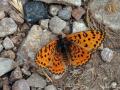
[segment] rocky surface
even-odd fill
[[[24,9],[23,16],[20,11],[7,2],[13,0],[1,0],[0,3],[0,77],[1,75],[0,82],[0,90],[119,90],[120,84],[120,44],[119,21],[120,23],[119,16],[119,0],[92,0],[90,3],[89,0],[33,0],[32,4],[28,5],[32,0],[22,0]],[[105,31],[105,37],[103,41],[101,46],[93,52],[91,50],[91,57],[89,61],[83,65],[75,68],[71,66],[68,69],[66,66],[66,72],[62,74],[58,75],[51,73],[48,69],[44,69],[36,65],[34,61],[36,56],[36,53],[43,47],[51,41],[58,39],[57,36],[62,34],[63,37],[76,32],[86,31],[88,29],[93,30],[99,30],[103,32]],[[64,46],[59,45],[63,48]],[[85,37],[85,35],[87,34],[83,33]],[[56,55],[52,56],[49,57],[53,57]],[[19,8],[20,10],[20,5]]]

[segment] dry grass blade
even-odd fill
[[[10,0],[9,3],[18,11],[22,14],[22,18],[24,16],[23,9],[23,7],[22,0]]]

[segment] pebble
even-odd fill
[[[78,7],[72,10],[72,17],[76,20],[78,21],[78,19],[79,21],[81,17],[85,14],[85,10],[81,7]]]
[[[3,46],[0,42],[0,53],[2,51],[4,47]]]
[[[115,89],[117,87],[117,83],[116,82],[112,82],[111,84],[111,88]]]
[[[44,88],[46,85],[46,80],[44,80],[41,76],[36,73],[33,73],[27,80],[27,81],[29,85],[29,86],[34,87]]]
[[[57,88],[53,85],[49,85],[45,87],[45,90],[57,90]]]
[[[11,50],[6,50],[8,51],[3,51],[1,54],[2,58],[3,57],[9,58],[14,60],[16,56],[15,57],[15,53]]]
[[[64,9],[59,10],[58,15],[61,19],[65,20],[69,20],[71,17],[71,9],[67,8],[62,8]]]
[[[62,7],[59,5],[50,5],[49,9],[50,7],[49,12],[52,16],[56,16],[58,13],[58,12]]]
[[[39,1],[40,2],[36,1],[32,1],[34,2],[29,2],[25,4],[24,9],[25,15],[25,19],[28,21],[26,22],[35,23],[42,19],[47,19],[48,17],[48,13],[47,6],[43,3]]]
[[[36,1],[42,1],[48,3],[53,3],[64,4],[67,5],[65,4],[77,6],[81,6],[81,2],[82,4],[81,0],[33,0]]]
[[[51,19],[49,23],[49,27],[51,31],[57,34],[61,34],[63,29],[66,27],[67,23],[63,20],[56,16],[55,16],[52,18]]]
[[[3,19],[5,16],[5,12],[4,11],[0,11],[0,19]]]
[[[0,76],[1,76],[12,70],[16,67],[16,63],[11,59],[7,58],[4,58],[0,57]]]
[[[15,46],[14,45],[12,41],[9,37],[6,37],[3,41],[3,45],[5,49],[11,49]]]
[[[3,18],[0,22],[0,37],[4,37],[8,35],[12,34],[17,31],[17,25],[12,18]]]
[[[17,59],[19,63],[19,64],[23,64],[23,62],[29,60],[34,61],[34,59],[36,55],[36,54],[40,48],[41,48],[46,44],[52,39],[54,38],[54,34],[53,36],[52,33],[47,30],[42,30],[40,26],[38,25],[33,25],[31,29],[28,33],[27,37],[26,38],[19,49],[17,53]]]
[[[20,67],[18,67],[13,71],[12,72],[10,76],[10,81],[15,81],[21,79],[22,79],[23,75],[22,77],[22,71],[21,73]]]
[[[112,61],[110,60],[112,60],[114,55],[114,51],[112,51],[112,50],[108,48],[104,48],[101,53],[101,58],[102,56],[103,61],[110,62]]]
[[[11,18],[17,22],[22,24],[24,21],[24,20],[21,15],[22,14],[17,13],[13,10],[10,10],[9,13]]]
[[[74,21],[73,24],[73,33],[83,31],[87,30],[87,28],[84,22],[83,21],[77,22],[79,21]]]
[[[45,20],[41,20],[40,23],[41,28],[45,29],[49,29],[48,28],[49,19],[43,19]]]
[[[26,80],[22,79],[17,81],[13,84],[12,89],[13,90],[30,90],[30,88]]]

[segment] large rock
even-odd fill
[[[103,23],[108,27],[109,27],[115,31],[116,31],[120,30],[120,10],[119,5],[120,7],[120,1],[118,0],[92,0],[92,1],[89,5],[89,9],[91,13],[96,20],[101,23]]]
[[[50,41],[53,37],[53,36],[50,32],[46,30],[42,30],[40,26],[38,25],[34,25],[29,32],[28,35],[22,44],[17,53],[17,59],[21,65],[22,63],[23,65],[23,61],[31,60],[34,61],[35,56],[39,49],[41,48]]]

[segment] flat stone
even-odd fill
[[[29,86],[34,87],[44,88],[46,86],[46,82],[41,76],[36,73],[33,73],[27,80],[27,81],[29,85]]]
[[[3,18],[0,22],[0,37],[4,37],[8,35],[12,34],[17,31],[17,25],[12,18]]]
[[[11,59],[7,58],[0,58],[0,76],[1,76],[12,70],[16,67],[16,63]]]
[[[13,90],[30,90],[30,88],[26,80],[22,79],[17,81],[13,84],[12,89]]]
[[[57,34],[63,33],[62,32],[62,31],[66,26],[67,23],[63,20],[56,16],[55,16],[52,18],[51,19],[49,23],[49,27],[51,31]]]
[[[35,56],[39,49],[41,48],[46,44],[52,39],[53,39],[54,35],[53,37],[52,33],[46,30],[42,30],[40,26],[38,25],[34,25],[28,33],[28,35],[22,44],[17,53],[17,60],[20,60],[18,62],[21,64],[23,64],[23,62],[29,60],[34,61]]]
[[[66,5],[67,4],[68,5],[81,6],[81,0],[33,0],[36,1],[42,1],[46,3],[52,3],[65,4]]]
[[[57,88],[53,85],[49,85],[45,87],[45,90],[57,90]]]
[[[15,46],[14,45],[12,41],[9,37],[6,37],[3,41],[3,45],[5,49],[11,49]]]
[[[83,21],[77,22],[79,21],[74,21],[73,24],[73,33],[83,31],[87,30],[87,28],[84,22]]]

